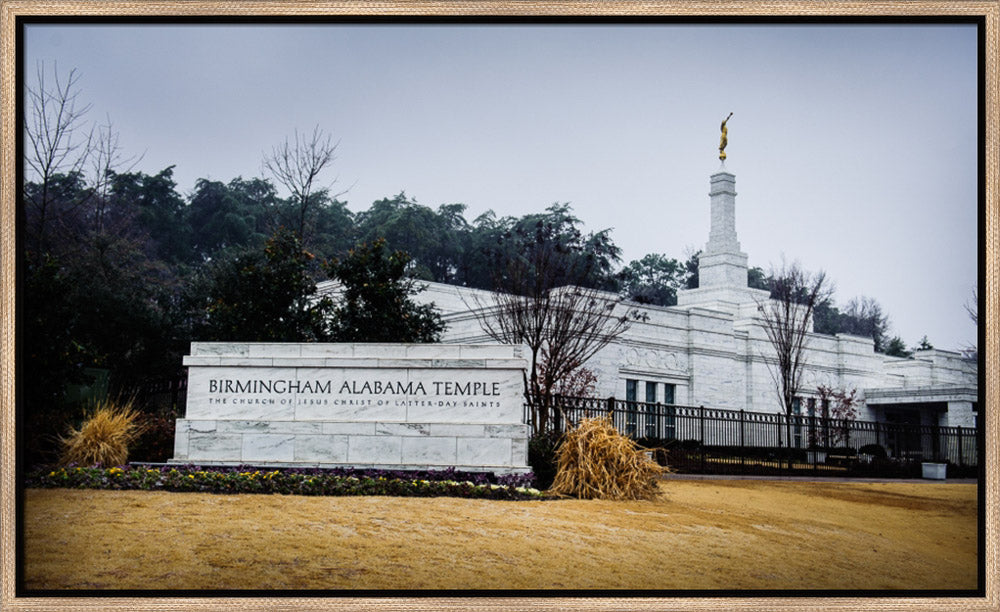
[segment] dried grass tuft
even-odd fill
[[[79,430],[71,428],[67,436],[58,438],[62,449],[60,460],[63,465],[74,463],[87,466],[97,464],[108,466],[124,465],[127,461],[129,448],[143,432],[146,426],[141,420],[141,414],[134,408],[132,399],[124,400],[103,400],[96,403]]]
[[[587,499],[630,500],[654,500],[658,493],[657,483],[660,476],[670,470],[657,464],[646,455],[646,450],[616,430],[609,417],[583,419],[575,428],[566,432],[556,455],[557,473],[549,492],[558,495]]]

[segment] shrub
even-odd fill
[[[558,432],[539,432],[529,439],[528,448],[528,462],[534,474],[534,487],[545,490],[551,486],[556,474],[556,452],[561,436]]]
[[[175,430],[177,415],[175,411],[162,411],[143,415],[143,432],[137,439],[132,447],[131,457],[132,461],[162,463],[173,457]]]
[[[904,462],[891,459],[874,457],[870,462],[856,462],[849,465],[848,472],[854,476],[866,476],[884,478],[907,478],[918,479],[922,476],[920,462]]]
[[[877,444],[869,444],[861,447],[858,452],[863,455],[869,455],[874,458],[885,459],[887,455],[885,448]]]
[[[676,446],[671,444],[674,440],[664,442],[655,438],[642,437],[636,441],[638,445],[645,448],[650,453],[653,460],[660,466],[669,466],[670,452]]]
[[[575,428],[566,432],[557,452],[557,472],[549,493],[589,499],[635,500],[656,498],[657,493],[657,479],[668,469],[660,466],[646,456],[646,450],[616,430],[609,417],[583,419]]]
[[[128,458],[129,446],[141,435],[145,426],[140,420],[140,415],[133,407],[133,400],[101,400],[96,403],[79,429],[70,428],[69,434],[59,439],[62,450],[60,461],[64,465],[73,463],[83,465],[124,465]]]
[[[701,441],[696,439],[686,439],[679,442],[679,446],[682,450],[689,451],[694,451],[700,449],[702,445]]]

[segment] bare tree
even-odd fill
[[[851,299],[840,314],[840,331],[846,333],[873,338],[875,352],[884,352],[887,340],[887,333],[890,326],[888,317],[883,310],[880,304],[872,297],[862,296]]]
[[[827,286],[825,273],[809,274],[796,263],[788,265],[783,262],[780,269],[770,271],[770,300],[758,302],[758,309],[766,335],[774,351],[773,360],[766,361],[782,405],[788,418],[793,414],[793,406],[800,389],[802,373],[806,362],[806,351],[812,327],[812,316],[816,305],[832,296],[832,288]],[[786,422],[789,442],[791,439],[790,417]]]
[[[553,406],[552,395],[558,383],[570,376],[599,351],[630,328],[633,319],[642,317],[637,311],[620,312],[621,297],[611,293],[565,283],[586,277],[594,258],[583,255],[581,244],[566,244],[542,229],[533,238],[528,230],[512,242],[517,245],[509,251],[497,251],[494,269],[494,291],[488,298],[473,294],[474,307],[470,308],[486,334],[501,344],[525,344],[530,352],[530,369],[525,375],[525,398],[531,406],[533,430],[537,433],[546,430]]]
[[[336,179],[322,186],[319,182],[319,177],[323,170],[337,158],[335,154],[339,143],[332,143],[332,135],[326,134],[317,125],[310,136],[294,131],[294,143],[286,138],[283,144],[273,147],[271,153],[264,156],[263,166],[276,180],[290,191],[296,211],[295,227],[290,228],[305,242],[308,220],[312,211],[318,204],[318,197],[337,181]]]
[[[850,440],[851,423],[855,421],[859,410],[864,404],[863,400],[857,397],[857,389],[852,389],[848,391],[844,389],[836,389],[827,385],[820,384],[816,389],[821,405],[824,428],[823,445],[827,448],[839,444],[848,445]],[[811,443],[818,444],[819,440],[811,438]],[[831,420],[833,423],[832,436],[830,428]]]
[[[550,390],[555,395],[577,398],[596,398],[596,387],[598,380],[596,374],[590,369],[586,367],[579,367],[567,375],[554,382]],[[543,348],[540,357],[539,367],[541,378],[545,378],[545,371],[548,367],[549,359],[547,351]]]
[[[93,210],[90,215],[93,231],[98,234],[108,231],[115,232],[116,228],[107,227],[107,216],[110,199],[111,186],[113,177],[116,173],[129,172],[141,161],[143,155],[126,157],[119,146],[119,134],[115,130],[110,117],[106,117],[106,123],[94,127],[90,157],[94,198]]]
[[[974,324],[978,325],[978,314],[979,310],[978,287],[973,287],[971,301],[964,304],[968,315]]]
[[[972,291],[972,297],[970,301],[965,304],[966,311],[973,324],[977,326],[977,341],[966,346],[962,351],[962,353],[967,362],[978,365],[978,324],[979,304],[978,287],[974,287]]]
[[[54,182],[60,174],[71,179],[80,178],[93,148],[93,128],[86,124],[85,117],[92,105],[79,103],[78,73],[74,68],[64,77],[60,76],[57,66],[53,65],[51,82],[46,80],[45,63],[39,62],[36,67],[36,82],[34,87],[25,86],[27,109],[24,129],[26,141],[25,161],[30,179],[37,183],[37,188],[26,192],[25,203],[31,207],[28,230],[42,251],[46,248],[48,226],[58,214],[71,211],[83,202],[73,202],[63,211],[54,210]]]
[[[111,213],[111,179],[125,165],[129,172],[143,156],[124,156],[119,143],[119,137],[109,117],[104,124],[89,123],[86,118],[92,106],[80,103],[79,75],[75,69],[63,76],[54,64],[49,79],[44,62],[38,62],[35,85],[26,87],[27,114],[24,128],[27,146],[24,159],[27,180],[24,191],[27,250],[32,262],[55,249],[66,254],[92,242],[70,239],[82,232],[101,239],[122,237],[128,216],[134,214],[132,207]]]

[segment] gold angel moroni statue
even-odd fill
[[[726,154],[724,150],[728,143],[727,135],[728,135],[727,123],[734,113],[730,112],[726,119],[721,123],[721,135],[719,147],[719,159],[723,161],[726,159]]]

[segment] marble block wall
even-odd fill
[[[403,469],[440,469],[448,467],[502,473],[527,472],[528,426],[523,423],[523,371],[527,364],[522,346],[467,344],[193,343],[184,363],[188,368],[187,414],[177,422],[173,463],[240,464]]]

